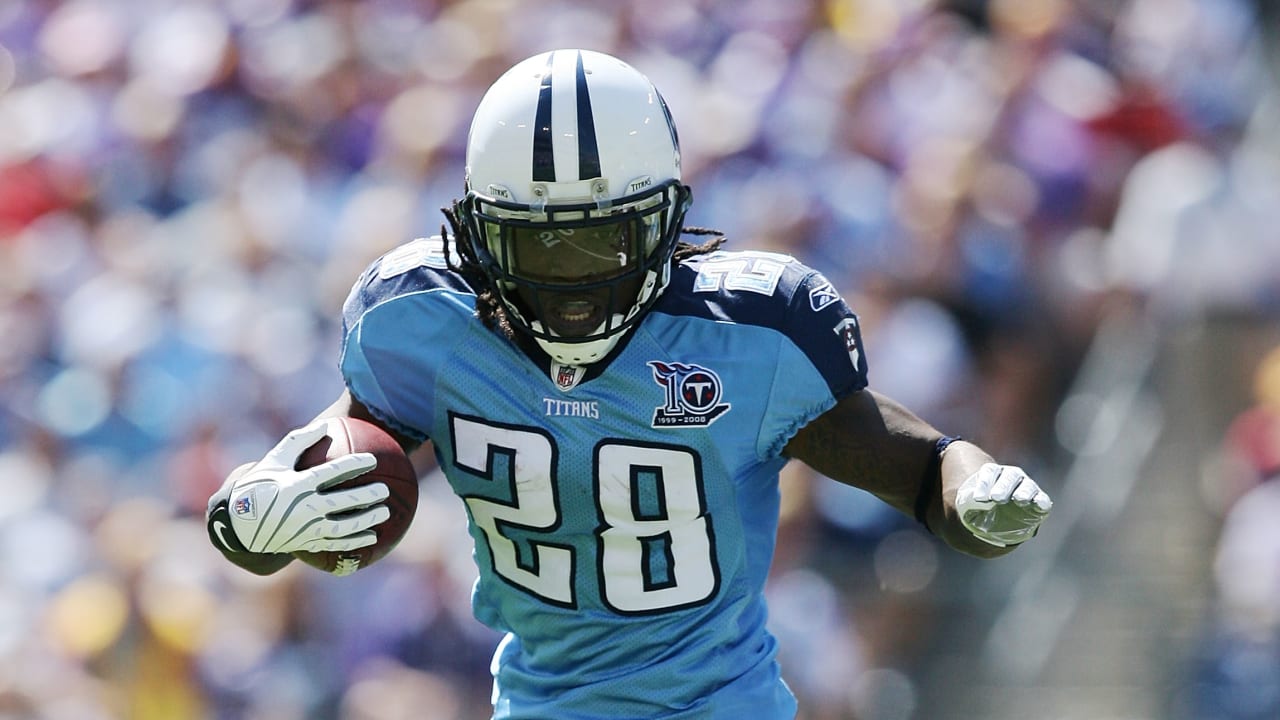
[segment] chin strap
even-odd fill
[[[584,343],[558,343],[540,338],[534,338],[538,344],[556,363],[575,366],[584,366],[598,361],[607,355],[613,348],[621,337],[620,333],[609,337]],[[576,350],[578,355],[586,355],[586,357],[568,357],[568,353],[563,350],[567,347]]]

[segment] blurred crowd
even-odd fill
[[[514,61],[553,47],[586,47],[616,54],[646,73],[664,93],[681,134],[685,176],[696,196],[689,222],[726,231],[731,247],[785,251],[824,271],[863,319],[872,387],[898,399],[941,428],[974,440],[1053,487],[1054,465],[1071,442],[1055,434],[1053,415],[1102,316],[1132,310],[1174,323],[1215,311],[1280,317],[1280,110],[1271,88],[1270,3],[1245,0],[248,0],[29,0],[0,7],[0,718],[68,720],[487,718],[489,655],[497,638],[470,618],[471,555],[462,509],[425,454],[415,458],[424,476],[422,512],[404,543],[385,561],[342,580],[300,566],[260,579],[224,563],[204,537],[204,502],[228,472],[325,407],[342,387],[336,364],[340,304],[360,269],[399,242],[440,231],[440,208],[460,193],[466,128],[480,93]],[[863,495],[791,465],[784,477],[784,519],[769,599],[785,672],[808,720],[908,720],[922,703],[909,669],[937,618],[931,611],[939,570],[952,558],[916,526]],[[1280,622],[1280,582],[1265,588],[1271,633]]]
[[[1205,473],[1203,491],[1207,506],[1222,518],[1218,542],[1212,556],[1212,602],[1188,678],[1194,689],[1190,717],[1204,716],[1232,720],[1266,720],[1280,715],[1280,533],[1275,529],[1280,510],[1280,344],[1263,354],[1251,376],[1250,404],[1232,419]]]

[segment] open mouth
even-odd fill
[[[517,286],[518,298],[521,302],[522,316],[542,326],[534,329],[535,334],[544,332],[568,341],[579,340],[587,341],[601,338],[617,330],[623,309],[635,303],[637,281],[625,277],[623,282],[612,287],[574,288],[557,289],[525,285]]]
[[[588,300],[576,299],[550,303],[546,319],[550,329],[559,335],[567,337],[579,337],[594,333],[604,319],[604,308]]]
[[[558,318],[561,322],[572,324],[584,322],[592,317],[597,309],[595,305],[587,302],[575,301],[566,304],[556,310]]]

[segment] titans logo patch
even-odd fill
[[[702,366],[672,362],[651,361],[647,364],[653,369],[655,382],[665,389],[664,403],[655,409],[652,421],[653,428],[684,427],[706,427],[731,407],[729,403],[721,402],[723,391],[721,380],[715,372]]]

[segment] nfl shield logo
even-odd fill
[[[580,381],[585,374],[585,369],[581,367],[557,364],[553,363],[552,374],[555,383],[558,389],[562,391],[567,391],[573,389]]]
[[[252,519],[254,516],[254,507],[251,494],[248,493],[235,499],[233,506],[233,510],[236,515]]]

